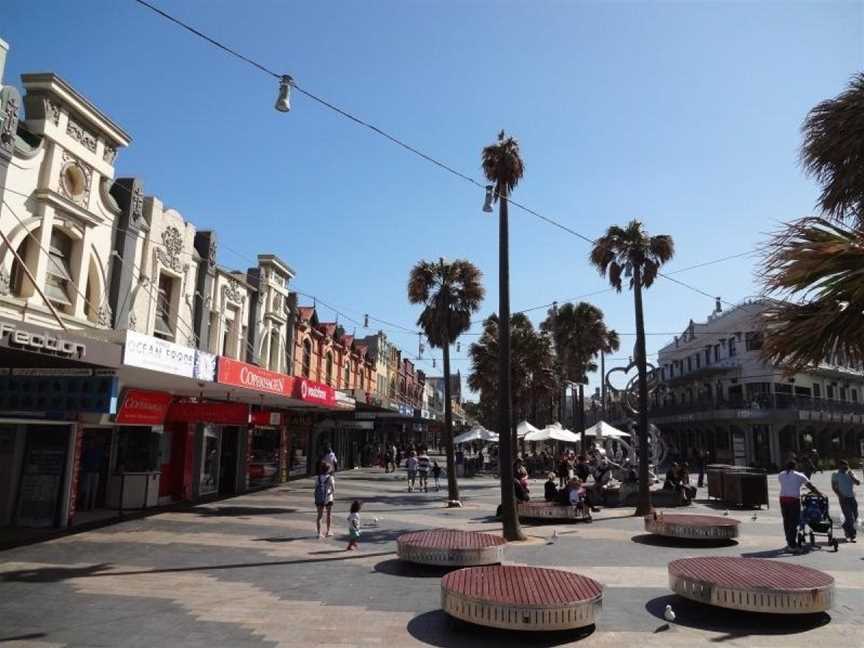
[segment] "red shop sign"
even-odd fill
[[[171,394],[161,392],[136,389],[126,389],[115,420],[117,424],[123,424],[160,425],[164,423],[172,398]]]
[[[290,376],[260,368],[253,365],[220,356],[218,360],[218,372],[217,381],[221,384],[225,384],[268,393],[290,396],[294,390],[294,379]]]
[[[243,403],[227,402],[198,402],[182,401],[172,404],[168,413],[168,420],[172,422],[201,423],[211,423],[225,425],[246,425],[249,420],[249,405]]]
[[[257,411],[252,413],[250,422],[254,425],[261,426],[268,426],[277,427],[281,425],[282,421],[282,416],[280,412],[264,411]]]
[[[336,399],[335,390],[327,385],[300,378],[295,381],[294,398],[307,402],[331,407],[335,407]]]

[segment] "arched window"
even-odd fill
[[[13,260],[10,278],[10,285],[12,294],[18,297],[26,297],[30,295],[25,293],[25,285],[32,292],[32,286],[29,286],[29,280],[26,276],[21,264],[17,258]],[[27,258],[30,236],[25,236],[17,250],[17,256],[27,264]],[[38,229],[33,232],[33,236],[37,238],[40,236]]]
[[[344,369],[344,383],[343,388],[347,389],[351,387],[350,382],[351,377],[350,372],[350,364],[346,361]]]
[[[302,362],[302,366],[301,370],[304,377],[309,378],[311,370],[312,345],[310,340],[306,339],[303,343]]]
[[[331,385],[333,380],[333,362],[332,353],[328,352],[326,356],[326,369],[325,373],[326,377],[326,384]]]
[[[72,239],[60,230],[54,228],[51,233],[45,290],[46,296],[58,310],[68,311],[72,304],[72,296],[71,287],[74,283],[71,274]]]

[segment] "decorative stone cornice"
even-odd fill
[[[185,273],[189,266],[182,263],[181,256],[183,249],[183,242],[180,230],[172,225],[163,230],[161,237],[162,241],[162,246],[156,246],[156,256],[159,262],[163,265],[178,273]]]
[[[70,118],[68,119],[66,133],[69,135],[94,154],[96,152],[97,142],[97,138]]]
[[[241,292],[239,283],[235,280],[230,280],[224,285],[223,285],[221,290],[223,299],[240,305],[244,305],[246,300],[246,295]]]

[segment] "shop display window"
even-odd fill
[[[160,430],[154,430],[148,427],[122,426],[117,428],[117,451],[115,461],[115,471],[119,473],[142,472],[155,472],[160,470],[160,464],[162,434]]]

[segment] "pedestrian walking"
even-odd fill
[[[780,505],[787,545],[785,550],[795,553],[799,553],[801,548],[798,546],[797,533],[800,521],[801,509],[800,496],[802,487],[806,487],[809,491],[821,496],[820,492],[810,482],[806,475],[796,470],[797,464],[793,459],[786,463],[785,470],[778,475],[778,480],[780,484]]]
[[[831,483],[833,491],[837,495],[844,518],[843,529],[847,542],[856,542],[858,513],[858,505],[853,486],[860,485],[860,481],[852,474],[848,462],[844,459],[839,462],[837,471],[832,476]]]
[[[417,458],[418,466],[419,488],[424,492],[428,492],[428,477],[431,466],[431,462],[425,448],[421,448],[420,454]]]
[[[349,541],[346,551],[357,550],[358,541],[360,537],[360,511],[362,506],[360,501],[354,500],[351,505],[349,514],[347,519],[348,523]]]
[[[391,466],[393,462],[393,456],[391,450],[387,449],[384,456],[384,461],[385,473],[391,472]]]
[[[442,470],[437,461],[434,461],[432,467],[432,474],[434,482],[434,485],[436,492],[440,490],[440,486],[439,481]]]
[[[405,462],[405,466],[408,483],[408,491],[409,493],[414,491],[415,483],[417,474],[418,462],[414,451],[410,451]]]
[[[335,479],[330,470],[330,465],[324,461],[320,461],[319,468],[314,487],[314,498],[317,511],[317,534],[320,540],[323,536],[321,530],[322,519],[326,512],[326,530],[325,534],[327,537],[331,536],[331,516],[333,503],[335,496]]]

